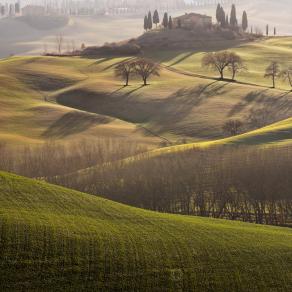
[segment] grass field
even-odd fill
[[[291,43],[292,39],[291,37],[270,37],[272,38],[267,38],[253,42],[235,45],[230,50],[240,55],[246,64],[248,71],[240,74],[237,78],[240,81],[264,86],[271,87],[271,80],[264,78],[265,69],[269,65],[271,61],[278,61],[282,67],[286,68],[292,65]],[[189,72],[206,75],[212,77],[212,76],[219,77],[217,72],[213,72],[201,67],[201,61],[206,51],[216,51],[216,46],[212,46],[209,50],[207,45],[205,49],[201,49],[197,51],[157,51],[149,54],[149,56],[157,60],[161,61],[165,64],[173,68]],[[278,87],[287,90],[292,89],[280,80],[278,82]],[[230,77],[230,73],[227,72],[227,77]]]
[[[158,155],[169,154],[173,154],[177,152],[198,148],[205,148],[217,146],[239,145],[252,146],[252,145],[265,147],[278,146],[290,145],[292,141],[292,118],[252,131],[236,136],[223,139],[202,142],[192,143],[167,147],[153,150],[148,153],[150,157],[154,157]],[[131,161],[131,159],[128,160]]]
[[[84,138],[93,139],[99,137],[124,138],[148,145],[152,147],[160,142],[160,139],[147,134],[135,125],[121,120],[100,114],[94,114],[77,110],[53,103],[48,101],[47,96],[53,91],[59,90],[65,87],[70,87],[87,78],[79,69],[81,65],[85,66],[88,65],[89,61],[77,59],[60,59],[36,57],[16,57],[2,60],[0,61],[0,112],[1,114],[0,135],[2,142],[25,144],[41,143],[50,140],[60,140],[64,141]]]
[[[70,290],[135,291],[291,291],[292,251],[292,233],[290,229],[254,225],[222,220],[205,219],[155,213],[122,205],[92,196],[2,172],[0,178],[0,282],[1,290],[43,290],[66,291]]]
[[[130,137],[145,143],[154,145],[167,139],[173,143],[185,138],[187,142],[210,141],[217,140],[225,137],[221,127],[228,119],[241,119],[246,123],[255,110],[264,108],[268,113],[269,124],[291,117],[292,107],[291,100],[292,94],[281,85],[281,89],[271,89],[267,87],[268,81],[263,79],[262,74],[265,66],[271,59],[276,58],[290,61],[291,54],[289,49],[291,37],[270,39],[242,45],[233,49],[247,59],[250,75],[239,76],[238,81],[257,84],[262,86],[223,82],[191,75],[193,73],[199,73],[205,76],[216,76],[216,74],[202,69],[200,59],[203,53],[175,52],[153,53],[152,57],[170,68],[163,67],[160,78],[150,79],[150,86],[142,87],[140,79],[131,80],[131,86],[124,88],[123,83],[115,78],[113,72],[114,65],[128,58],[101,58],[96,60],[79,58],[21,57],[5,59],[0,62],[1,89],[0,100],[2,109],[6,109],[3,117],[6,117],[0,127],[0,135],[5,139],[14,141],[18,140],[40,142],[53,133],[52,139],[85,136],[95,136],[100,135]],[[71,127],[72,120],[78,122],[78,126]],[[247,123],[246,132],[252,130]],[[71,108],[82,110],[76,111]]]

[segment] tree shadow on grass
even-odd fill
[[[254,103],[272,111],[277,115],[282,114],[285,110],[291,113],[292,107],[292,95],[289,98],[290,92],[285,92],[280,94],[274,95],[270,89],[263,89],[265,90],[251,91],[245,96],[242,101],[238,103],[232,108],[228,114],[229,118],[243,111],[247,107],[251,104]]]
[[[218,94],[224,94],[227,92],[229,83],[217,81],[212,81],[207,84],[203,84],[192,87],[179,89],[165,98],[149,99],[137,98],[135,92],[145,86],[142,85],[125,92],[122,90],[113,93],[101,92],[96,92],[84,89],[82,90],[72,89],[74,90],[61,93],[57,98],[58,103],[79,109],[88,111],[121,119],[129,122],[142,124],[147,123],[149,130],[158,134],[170,131],[173,133],[180,133],[182,125],[185,125],[184,130],[191,136],[193,132],[193,124],[186,125],[186,120],[196,106],[198,107],[207,100],[214,97]]]
[[[101,116],[75,111],[71,111],[63,116],[52,124],[42,135],[45,138],[63,138],[71,135],[80,133],[86,130],[95,125],[105,124],[109,123],[112,119],[108,117]]]

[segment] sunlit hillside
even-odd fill
[[[1,172],[0,177],[0,259],[1,265],[0,276],[1,290],[75,290],[130,291],[138,289],[140,291],[160,291],[166,289],[170,290],[205,291],[209,290],[224,291],[230,289],[240,291],[268,291],[272,289],[290,291],[292,286],[290,274],[292,258],[291,233],[289,229],[259,226],[243,223],[238,223],[221,220],[194,218],[184,216],[161,214],[133,208],[85,194]]]

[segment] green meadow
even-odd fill
[[[67,290],[82,291],[87,290],[118,291],[231,291],[290,291],[292,287],[291,277],[292,249],[291,230],[287,229],[219,220],[156,213],[126,206],[93,196],[2,172],[0,176],[0,282],[1,290],[17,291],[21,290],[62,291]]]

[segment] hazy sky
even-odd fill
[[[143,33],[143,17],[139,16],[96,16],[94,17],[71,17],[68,24],[63,27],[47,30],[40,30],[16,18],[0,19],[0,57],[5,57],[11,54],[37,54],[43,51],[44,43],[48,46],[49,50],[54,50],[53,43],[56,35],[62,33],[69,41],[74,40],[78,46],[83,42],[87,45],[100,45],[106,42],[120,41],[126,39],[138,36]],[[270,27],[276,26],[279,33],[284,35],[288,34],[292,35],[292,0],[241,0],[237,5],[238,17],[240,20],[243,9],[247,11],[249,18],[249,23],[254,26],[258,26],[264,31],[266,24],[270,24]],[[191,9],[193,11],[214,16],[216,8],[209,6]],[[225,8],[228,12],[230,9],[230,3]],[[1,4],[5,1],[0,0]],[[184,14],[184,11],[179,12]]]

